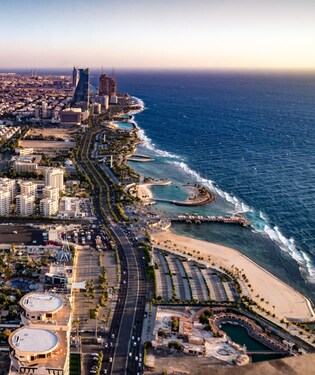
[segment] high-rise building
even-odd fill
[[[18,215],[23,216],[28,216],[32,215],[34,211],[34,207],[35,197],[34,195],[23,195],[21,194],[16,196],[16,211]]]
[[[9,215],[10,213],[10,204],[11,202],[10,191],[5,191],[0,189],[0,215]]]
[[[45,182],[45,186],[51,186],[60,190],[58,191],[63,191],[64,189],[64,169],[49,167],[44,169]]]
[[[84,111],[88,109],[89,107],[89,83],[90,73],[89,68],[85,69],[79,69],[79,73],[80,77],[73,96],[72,105],[75,107],[79,107],[83,109]]]
[[[110,77],[105,74],[101,74],[99,81],[99,94],[100,96],[104,96],[106,95],[110,97],[111,96],[116,96],[116,81],[114,78]]]
[[[22,181],[19,183],[20,187],[20,192],[22,195],[26,195],[35,196],[36,194],[37,186],[38,185],[30,181]]]
[[[10,193],[10,198],[12,201],[15,197],[17,193],[16,190],[16,181],[12,179],[6,178],[0,178],[0,189],[3,191],[9,191]]]
[[[58,213],[58,200],[56,200],[48,198],[45,198],[40,200],[40,214],[44,216],[52,216]]]
[[[43,198],[48,198],[53,200],[57,200],[58,202],[59,196],[59,188],[51,186],[48,185],[43,188],[42,195]]]
[[[77,68],[75,67],[73,68],[72,79],[72,85],[75,89],[77,85],[79,80],[79,72]]]

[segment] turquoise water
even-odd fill
[[[248,334],[245,328],[229,324],[222,324],[221,329],[223,331],[232,339],[232,341],[241,345],[245,345],[248,351],[261,351],[270,352],[271,350],[250,336]],[[274,355],[262,354],[252,354],[251,357],[253,362],[257,362],[269,360],[274,359],[281,358],[284,356],[276,354]]]
[[[174,231],[194,237],[236,248],[284,281],[300,291],[315,302],[315,209],[314,201],[315,171],[315,114],[314,110],[315,94],[315,75],[258,75],[211,73],[141,72],[121,74],[123,90],[142,99],[146,109],[135,117],[145,144],[138,153],[148,154],[155,158],[153,163],[131,164],[140,174],[157,178],[168,178],[176,184],[184,184],[188,181],[202,183],[216,194],[216,201],[210,205],[198,208],[179,207],[159,202],[156,207],[170,215],[188,212],[213,215],[230,215],[239,211],[253,223],[253,229],[246,231],[236,226],[224,225],[207,225],[173,226]],[[169,187],[169,191],[154,190],[157,197],[168,196],[171,200],[177,193]]]
[[[113,123],[117,124],[119,129],[127,130],[131,130],[133,129],[133,125],[131,123],[127,122],[125,122],[121,121],[121,122],[118,121]]]

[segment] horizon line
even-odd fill
[[[119,71],[127,71],[131,72],[133,71],[138,72],[142,71],[147,72],[156,72],[160,71],[169,72],[211,72],[234,73],[294,73],[298,74],[305,73],[315,73],[315,68],[228,68],[224,67],[220,68],[216,67],[208,68],[184,67],[178,67],[180,68],[172,67],[115,67],[116,72]],[[63,71],[67,70],[72,71],[73,67],[72,65],[68,67],[0,67],[0,73],[4,70],[6,74],[8,72],[21,71],[31,70],[40,71]],[[102,69],[98,66],[88,66],[84,68],[89,68],[98,71]],[[109,71],[113,68],[108,68]]]

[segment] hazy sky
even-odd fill
[[[68,67],[74,65],[95,67],[138,68],[145,68],[258,69],[315,69],[315,0],[109,0],[0,0],[0,68],[25,68]]]

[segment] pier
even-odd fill
[[[197,224],[206,223],[217,222],[215,223],[237,224],[245,227],[249,227],[251,226],[251,222],[247,219],[244,217],[239,215],[237,216],[233,216],[229,217],[225,216],[211,216],[191,215],[178,215],[178,216],[171,218],[171,222],[184,222],[192,224],[193,223]]]

